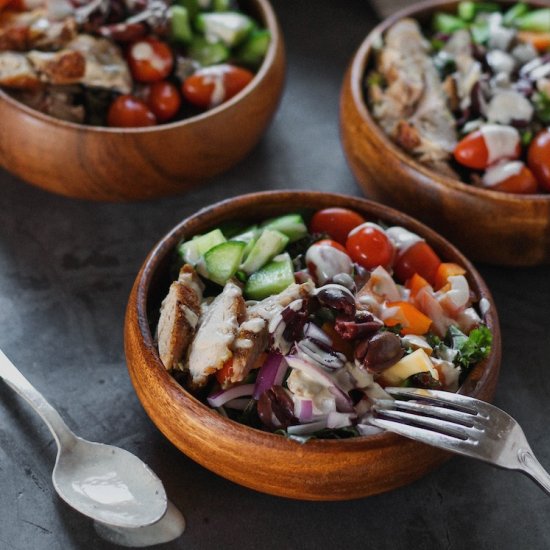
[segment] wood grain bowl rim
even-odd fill
[[[355,53],[350,63],[350,69],[347,73],[345,78],[349,78],[351,94],[356,109],[371,133],[384,145],[389,152],[397,157],[399,161],[432,180],[433,185],[443,185],[451,188],[459,192],[464,192],[482,199],[490,199],[506,203],[518,203],[538,201],[550,202],[550,194],[537,193],[524,195],[503,192],[477,187],[439,173],[418,162],[404,151],[387,136],[372,116],[366,102],[363,91],[363,85],[365,73],[374,45],[379,42],[388,28],[402,18],[411,17],[418,20],[418,15],[431,12],[450,5],[458,4],[458,0],[427,0],[403,8],[385,19],[370,31]],[[543,7],[546,3],[533,0],[528,0],[528,4]],[[516,0],[495,0],[502,4],[515,4]]]
[[[128,308],[135,306],[135,310],[126,312],[126,323],[132,318],[137,319],[138,330],[146,357],[147,368],[155,370],[155,377],[159,380],[166,398],[187,409],[200,410],[201,419],[215,429],[223,429],[223,433],[244,441],[253,440],[255,444],[282,449],[300,448],[303,452],[329,453],[340,450],[348,452],[365,452],[374,449],[393,446],[404,438],[389,432],[340,440],[315,439],[303,444],[279,435],[255,429],[224,417],[197,399],[181,386],[165,369],[158,354],[150,328],[148,313],[148,299],[153,276],[184,235],[189,236],[215,226],[223,221],[234,219],[235,211],[242,211],[259,204],[276,209],[282,204],[291,204],[298,208],[316,209],[331,206],[341,206],[356,209],[375,219],[381,219],[402,225],[418,233],[429,241],[437,251],[445,250],[445,258],[461,263],[468,271],[468,278],[479,295],[488,299],[491,306],[484,319],[493,333],[493,343],[490,355],[470,372],[459,392],[476,397],[485,392],[484,399],[492,399],[499,372],[501,359],[501,335],[496,305],[486,284],[471,262],[448,241],[433,230],[408,215],[389,207],[366,199],[327,192],[282,190],[253,193],[227,199],[201,209],[179,223],[157,242],[146,258],[134,282],[135,304],[128,302]],[[131,380],[136,389],[139,382],[132,370],[142,368],[128,362]],[[137,391],[140,401],[146,405]],[[147,393],[146,388],[139,389]]]
[[[283,47],[283,38],[276,15],[273,8],[268,0],[246,0],[257,8],[263,23],[271,33],[270,45],[259,69],[250,83],[236,95],[216,107],[202,113],[181,120],[144,127],[131,128],[113,127],[81,124],[59,119],[34,109],[18,101],[0,88],[0,102],[4,101],[24,114],[36,119],[42,123],[50,124],[64,128],[77,130],[83,132],[114,134],[134,134],[162,132],[164,130],[182,127],[191,127],[224,111],[229,109],[246,98],[257,88],[274,64],[278,49]]]

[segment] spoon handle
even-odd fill
[[[59,448],[70,445],[74,442],[76,437],[68,427],[57,411],[48,403],[41,393],[36,390],[0,349],[0,377],[17,393],[26,400],[41,417],[45,422],[52,433],[57,443]]]

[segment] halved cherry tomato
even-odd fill
[[[440,263],[435,276],[434,286],[435,290],[439,290],[443,288],[447,283],[449,277],[459,275],[465,275],[466,271],[463,267],[455,263],[450,262]]]
[[[109,109],[107,117],[107,122],[108,126],[117,127],[136,127],[151,126],[157,123],[156,117],[153,113],[143,101],[131,95],[121,95],[112,102]]]
[[[537,180],[540,187],[546,191],[550,192],[550,129],[545,129],[537,134],[529,146],[527,161],[529,167]]]
[[[348,252],[344,246],[343,246],[339,243],[333,240],[329,239],[323,239],[318,241],[317,241],[313,244],[316,245],[321,245],[330,246],[337,249],[346,254],[348,254]]]
[[[368,269],[373,269],[379,266],[386,268],[390,267],[393,262],[395,251],[393,244],[383,230],[375,224],[367,222],[353,229],[349,234],[346,243],[346,248],[353,261]]]
[[[310,231],[313,233],[326,233],[333,239],[339,243],[345,245],[350,231],[356,227],[362,224],[366,221],[361,215],[354,211],[346,208],[333,207],[317,211],[313,216],[310,223]]]
[[[519,133],[516,129],[510,126],[488,124],[464,137],[456,146],[454,152],[454,156],[457,162],[470,168],[477,169],[484,169],[496,162],[503,159],[518,159],[521,153],[521,145]]]
[[[160,81],[152,84],[149,88],[146,98],[146,103],[154,114],[159,122],[164,122],[173,118],[179,110],[181,103],[181,97],[178,88],[173,84],[167,81]]]
[[[172,70],[174,62],[174,57],[171,49],[168,44],[152,37],[148,37],[132,43],[128,50],[128,63],[133,77],[136,81],[147,83],[159,81],[164,79],[169,75]]]
[[[389,307],[399,307],[399,313],[394,317],[389,318],[384,320],[385,326],[393,326],[401,324],[402,328],[400,332],[403,335],[409,334],[422,335],[428,331],[432,323],[431,319],[416,308],[415,306],[408,302],[398,301],[400,302],[390,302],[386,305]]]
[[[497,183],[487,184],[487,188],[500,191],[518,194],[529,194],[536,193],[538,189],[537,181],[534,176],[531,170],[524,165],[519,161],[514,161],[507,163],[505,160],[505,164],[501,166],[500,164],[494,167],[489,167],[483,178],[484,185],[489,180],[496,176],[497,170],[503,178]],[[507,167],[511,168],[510,176],[506,174]]]
[[[418,241],[403,252],[398,258],[394,266],[394,272],[396,277],[400,282],[404,282],[416,273],[423,277],[429,283],[433,285],[436,273],[441,261],[430,245],[423,241]]]
[[[182,92],[185,98],[192,104],[205,109],[214,107],[228,100],[234,96],[247,86],[254,77],[253,73],[246,69],[228,64],[222,64],[200,69],[184,81],[182,85]]]

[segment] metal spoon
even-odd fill
[[[119,527],[135,528],[153,524],[163,516],[167,509],[167,497],[161,481],[139,458],[125,450],[113,446],[87,441],[75,435],[68,427],[59,414],[29,382],[0,349],[0,376],[8,385],[28,402],[43,419],[52,433],[58,446],[58,451],[52,476],[53,484],[59,496],[75,509],[97,521]]]

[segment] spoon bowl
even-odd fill
[[[161,482],[157,477],[138,457],[123,449],[108,445],[88,441],[75,436],[74,445],[62,447],[58,454],[52,476],[54,486],[59,495],[71,506],[83,514],[110,525],[121,527],[147,526],[156,522],[164,515],[167,505],[166,495]]]
[[[123,528],[137,528],[153,524],[163,517],[167,509],[167,497],[161,481],[139,458],[125,450],[113,446],[87,441],[75,435],[68,427],[59,414],[19,371],[0,349],[0,377],[17,393],[27,401],[46,423],[54,437],[58,447],[57,457],[52,476],[53,485],[61,498],[79,512],[99,522]]]

